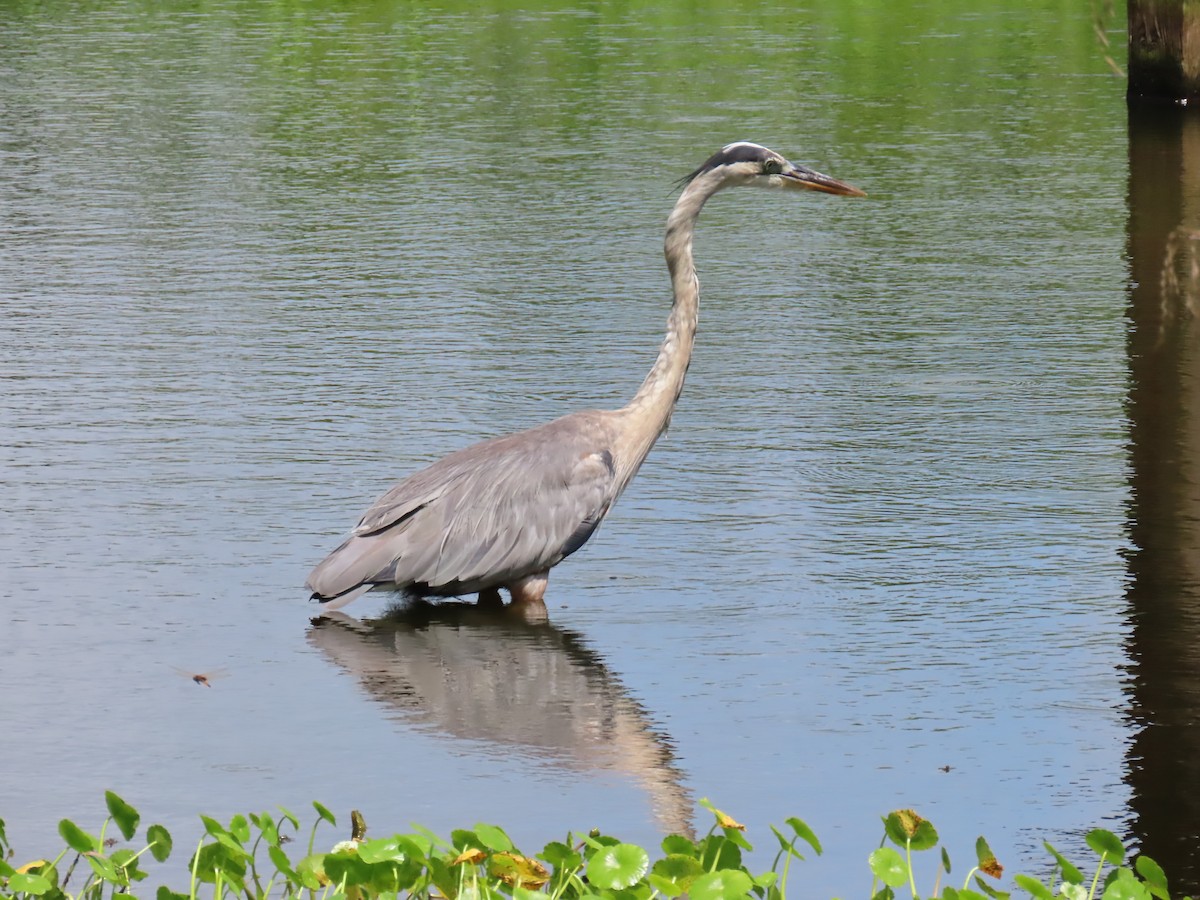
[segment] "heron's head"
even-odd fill
[[[708,159],[685,179],[684,183],[690,183],[702,177],[719,179],[719,187],[743,185],[790,189],[804,189],[849,196],[866,196],[862,190],[803,166],[793,164],[777,152],[763,146],[748,142],[736,142],[727,145]]]

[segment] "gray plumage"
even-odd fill
[[[668,220],[664,250],[674,289],[674,301],[658,359],[631,402],[620,410],[577,412],[523,432],[487,440],[451,454],[406,478],[378,499],[362,518],[348,539],[313,570],[306,583],[315,598],[336,609],[375,586],[399,589],[418,596],[453,596],[479,591],[482,600],[496,600],[498,587],[507,589],[515,603],[542,603],[549,569],[580,548],[593,534],[666,427],[683,385],[694,340],[700,294],[692,257],[693,226],[706,200],[719,190],[734,185],[808,189],[861,197],[859,189],[789,162],[775,152],[756,144],[740,142],[725,146],[691,174]]]

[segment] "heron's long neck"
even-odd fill
[[[702,175],[690,183],[681,195],[668,219],[664,251],[672,282],[674,300],[668,320],[666,334],[654,365],[634,397],[622,411],[625,417],[625,432],[620,453],[622,468],[627,470],[627,479],[632,477],[657,439],[666,428],[682,389],[692,353],[698,317],[699,285],[694,266],[692,247],[695,223],[705,202],[720,186],[719,180]]]

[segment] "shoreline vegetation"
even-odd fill
[[[752,850],[743,825],[704,799],[699,801],[714,817],[708,832],[698,839],[676,834],[665,837],[655,853],[598,832],[570,832],[563,841],[551,841],[536,856],[523,856],[500,826],[485,824],[453,831],[447,839],[417,825],[411,833],[369,839],[362,815],[352,811],[349,837],[325,852],[317,849],[317,832],[323,823],[338,828],[335,814],[314,800],[314,824],[305,832],[299,817],[287,809],[235,816],[225,825],[202,814],[205,834],[189,858],[186,890],[157,886],[154,900],[267,900],[390,900],[401,897],[455,900],[612,898],[618,900],[689,897],[693,900],[731,900],[748,897],[786,900],[793,862],[823,851],[818,837],[800,818],[788,818],[783,827],[769,826],[779,848],[769,869],[755,873],[743,863],[743,852]],[[1087,833],[1086,842],[1097,858],[1079,868],[1046,842],[1054,867],[1047,881],[1019,874],[1003,886],[1003,868],[981,836],[976,843],[976,858],[964,874],[956,874],[933,825],[911,810],[897,810],[884,817],[881,844],[867,855],[871,900],[890,900],[911,895],[912,900],[1005,900],[1014,894],[1042,900],[1171,900],[1163,870],[1145,855],[1128,865],[1124,846],[1114,834],[1101,828]],[[140,813],[111,790],[105,794],[108,816],[96,835],[63,818],[58,830],[66,846],[52,858],[18,859],[0,818],[0,899],[93,900],[139,897],[139,885],[149,877],[141,865],[146,856],[164,863],[175,849],[166,827],[150,824],[139,839]],[[919,886],[912,855],[933,850],[933,884]],[[122,840],[140,846],[137,850],[117,846]],[[803,895],[803,888],[792,885],[793,896]]]

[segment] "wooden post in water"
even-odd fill
[[[1128,100],[1168,102],[1186,105],[1200,104],[1200,0],[1128,0]]]
[[[1200,111],[1192,108],[1155,108],[1133,103],[1129,108],[1128,252],[1130,266],[1128,424],[1129,497],[1127,530],[1132,547],[1126,552],[1130,720],[1139,726],[1126,751],[1131,821],[1127,824],[1141,850],[1168,871],[1174,890],[1192,894],[1200,884],[1200,790],[1200,679]]]

